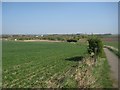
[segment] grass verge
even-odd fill
[[[107,48],[111,51],[120,58],[120,51],[117,51],[109,48]]]
[[[120,51],[115,48],[111,46],[103,46],[106,48],[110,50],[111,51],[120,58]]]
[[[107,60],[105,59],[107,58],[98,58],[97,63],[93,69],[93,71],[92,71],[94,76],[96,79],[96,85],[94,86],[101,88],[112,88],[112,82],[110,78],[110,67]]]

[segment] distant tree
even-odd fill
[[[68,39],[67,42],[77,42],[77,40],[72,39]]]

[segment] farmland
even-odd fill
[[[68,35],[70,39],[67,39],[63,41],[59,40],[39,39],[33,36],[30,36],[36,38],[36,39],[28,40],[27,39],[23,40],[19,40],[18,37],[14,37],[18,39],[14,39],[4,38],[3,43],[2,53],[2,57],[3,63],[2,61],[3,66],[2,71],[2,87],[5,88],[93,88],[97,87],[102,88],[108,87],[108,88],[112,87],[112,83],[110,78],[109,75],[109,66],[106,58],[104,54],[101,57],[97,58],[97,62],[95,66],[94,59],[94,58],[89,55],[87,49],[88,51],[88,43],[87,41],[90,36],[87,36],[88,38],[81,38],[77,40],[75,34],[73,38],[72,34],[71,36]],[[107,42],[112,42],[102,37],[103,43],[108,45]],[[68,42],[68,40],[76,40],[78,41],[76,42]],[[101,72],[105,72],[103,76]]]
[[[106,45],[108,45],[118,49],[118,41],[113,41],[109,42],[107,41],[103,43]]]
[[[109,36],[105,36],[102,38],[104,45],[106,45],[111,46],[118,49],[118,36],[116,35],[107,35]]]
[[[2,55],[3,63],[2,61],[3,67],[3,84],[2,82],[3,87],[10,87],[8,88],[15,87],[35,87],[39,88],[44,87],[63,87],[65,86],[65,82],[67,81],[70,83],[71,87],[76,87],[76,83],[70,75],[75,72],[75,68],[78,64],[79,63],[75,60],[81,60],[81,57],[84,56],[87,50],[86,45],[80,45],[72,43],[62,42],[38,42],[23,42],[7,41],[3,41],[3,51]],[[71,81],[72,79],[72,83]]]
[[[118,47],[120,43],[118,39],[118,36],[116,35],[111,35],[103,38],[101,39],[103,39],[103,43],[105,46],[106,47],[115,54],[119,57],[120,57],[120,53],[118,49],[120,48]]]

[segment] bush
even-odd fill
[[[18,40],[25,40],[22,38],[18,38]]]
[[[99,38],[93,37],[89,39],[88,38],[89,47],[88,48],[88,52],[89,54],[93,53],[97,55],[97,56],[101,56],[103,52],[103,46],[102,42]]]
[[[77,42],[77,40],[72,39],[68,39],[70,40],[67,40],[67,42]]]

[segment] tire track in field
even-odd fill
[[[17,70],[22,69],[28,65],[28,66],[33,63],[31,60],[30,62],[26,62],[26,63],[20,65],[16,65],[10,68],[6,69],[3,70],[3,73],[6,74],[13,72]]]
[[[66,78],[68,77],[74,73],[76,68],[77,67],[69,67],[69,69],[68,69],[62,73],[59,74],[55,74],[46,81],[44,82],[47,84],[47,88],[58,88],[63,87],[62,83],[66,80],[64,79],[68,79]]]
[[[33,63],[33,65],[30,65],[27,68],[23,68],[22,70],[19,70],[19,71],[18,70],[16,74],[14,74],[15,72],[14,73],[10,72],[10,74],[9,73],[2,76],[4,76],[3,78],[4,78],[3,80],[5,80],[6,81],[7,77],[6,75],[8,75],[8,78],[9,78],[9,75],[10,77],[12,76],[12,77],[15,77],[16,75],[17,74],[17,76],[23,76],[22,73],[25,73],[26,71],[29,71],[30,72],[29,70],[31,70],[31,71],[35,69],[43,67],[44,65],[43,66],[39,66],[40,63],[42,62],[35,64],[35,62]],[[14,80],[13,82],[15,82],[21,79]],[[57,62],[53,63],[52,64],[54,65],[54,64],[56,64]],[[3,86],[5,82],[3,82]],[[31,66],[34,66],[34,67],[31,67]],[[51,63],[50,61],[49,63]],[[49,57],[48,57],[49,58]],[[18,73],[18,74],[17,74]],[[13,74],[14,74],[14,75]],[[6,78],[6,79],[5,79]],[[15,79],[15,78],[14,78]]]
[[[33,72],[28,74],[25,76],[22,77],[24,78],[19,78],[19,79],[14,81],[11,83],[5,84],[4,88],[5,87],[9,84],[10,84],[10,87],[13,87],[20,84],[21,83],[26,80],[28,80],[34,76],[37,75],[38,72],[43,71],[40,73],[43,73],[45,69],[51,66],[53,65],[51,65],[49,66],[47,66],[41,69],[37,69],[38,67],[37,68],[36,66],[36,71]],[[31,72],[30,70],[29,72]],[[18,81],[18,82],[17,83],[17,81]],[[8,85],[8,87],[9,87],[9,86]]]
[[[15,79],[16,75],[17,74],[17,76],[23,76],[22,73],[26,71],[29,71],[29,72],[31,71],[38,68],[39,66],[36,65],[37,66],[31,67],[30,71],[29,71],[29,68],[26,69],[22,69],[22,71],[19,70],[18,72],[11,73],[7,75],[11,77],[14,77],[14,79]],[[12,81],[12,83],[19,80],[20,79]],[[7,76],[5,76],[7,80]],[[38,64],[39,65],[39,64]],[[14,74],[15,73],[15,74]],[[18,74],[17,73],[18,73]],[[9,78],[9,77],[8,77]]]
[[[48,75],[52,73],[49,73],[49,71],[56,67],[56,65],[53,66],[52,64],[51,67],[47,67],[44,70],[41,71],[41,70],[39,70],[37,72],[36,71],[35,74],[25,79],[24,79],[24,81],[21,81],[24,82],[24,81],[29,80],[29,82],[26,83],[24,83],[24,85],[22,85],[22,87],[26,87],[27,86],[27,87],[34,87],[32,85],[34,85],[36,81],[36,78],[37,80],[39,79],[39,80],[44,80],[46,76],[46,74]],[[47,73],[44,73],[44,72],[47,72]],[[49,70],[47,68],[49,68]],[[42,77],[39,77],[42,76]],[[29,85],[28,84],[29,83]],[[49,73],[49,74],[48,73]],[[33,81],[34,80],[34,81]]]
[[[38,60],[34,61],[32,61],[24,63],[25,64],[16,65],[10,68],[3,70],[3,71],[5,74],[10,73],[13,71],[13,72],[19,70],[27,68],[31,68],[30,67],[31,66],[40,64],[41,62],[38,63]],[[26,66],[27,64],[28,66],[28,67]],[[44,62],[43,60],[42,62]],[[48,56],[48,58],[49,58],[49,57]],[[10,69],[10,70],[9,71],[9,69]]]
[[[20,78],[19,79],[17,79],[18,77],[16,77],[16,79],[14,79],[14,76],[16,76],[16,75],[13,76],[13,79],[12,82],[11,81],[9,83],[7,83],[8,80],[5,80],[5,82],[3,82],[3,87],[6,87],[6,86],[9,87],[11,84],[13,88],[13,86],[16,86],[16,84],[20,84],[18,83],[18,80],[20,83],[23,82],[24,83],[23,81],[27,80],[27,77],[32,78],[39,74],[34,75],[37,72],[41,71],[42,69],[41,70],[36,70],[37,68],[40,68],[40,66],[39,66],[40,63],[37,63],[37,65],[35,64],[35,62],[33,62],[34,64],[32,66],[34,66],[34,67],[31,67],[29,68],[29,66],[31,66],[31,65],[28,65],[28,67],[24,69],[23,67],[17,68],[18,70],[20,69],[21,71],[18,72],[19,74],[17,74],[17,76],[20,76]],[[24,76],[22,75],[21,71],[25,73],[26,71],[30,69],[29,74],[28,74]],[[59,61],[55,62],[54,64],[52,60],[52,64],[54,65],[55,64],[59,63]],[[35,72],[31,73],[30,72],[32,72],[33,70],[36,70]],[[51,63],[50,61],[49,64],[46,65],[50,65]],[[49,68],[50,66],[46,67],[46,68]],[[21,68],[23,68],[22,71]],[[11,76],[11,75],[8,75],[8,76]],[[25,79],[25,80],[22,80],[22,79]],[[32,64],[32,62],[30,62]],[[27,62],[26,64],[28,64]],[[43,68],[43,70],[45,69]],[[23,76],[22,78],[21,76]],[[43,73],[44,71],[42,72]],[[36,62],[38,62],[36,61]],[[54,57],[54,56],[53,56]],[[49,57],[48,58],[49,58]],[[24,66],[24,65],[23,65]],[[17,67],[17,66],[16,66]],[[42,66],[41,66],[42,67]],[[51,67],[52,68],[52,67]],[[32,69],[31,69],[32,68]],[[32,76],[33,75],[33,76]],[[31,77],[30,76],[31,76]],[[10,83],[11,82],[11,83]],[[12,84],[11,83],[12,83]],[[13,85],[12,85],[13,84]]]
[[[29,70],[30,69],[29,73],[30,71],[31,73],[34,69],[37,70],[35,69],[40,68],[39,63],[38,65],[34,65],[34,67],[31,67],[27,69]],[[20,76],[26,77],[24,76],[23,76],[21,72],[22,71],[18,71],[21,73],[16,76]],[[21,78],[17,80],[15,80],[15,82],[21,79]],[[27,71],[27,70],[23,70],[23,71]],[[50,66],[49,64],[48,68]],[[12,76],[15,77],[15,76],[16,75]],[[55,64],[54,62],[53,64]],[[10,76],[9,74],[8,76]],[[52,66],[52,65],[51,64],[51,66]],[[42,67],[42,66],[41,65],[41,67]],[[3,82],[3,84],[4,84],[4,83]],[[20,74],[21,74],[21,75],[20,75]]]
[[[34,72],[32,74],[29,74],[29,76],[25,76],[30,78],[32,78],[39,74],[38,74],[35,75],[35,73],[37,73],[38,72],[39,73],[39,71],[40,71],[40,73],[43,73],[44,74],[45,70],[42,70],[42,72],[40,70],[37,70],[37,72],[34,73]],[[14,85],[12,85],[12,87],[16,85],[16,83],[19,85],[20,83],[24,83],[25,80],[27,81],[28,78],[26,78],[24,79],[24,78],[22,78],[23,80],[21,80],[19,78],[20,82],[19,83],[16,82],[16,83],[14,83]],[[53,66],[51,65],[51,67],[50,66],[46,67],[45,69],[50,67],[52,70]],[[55,64],[54,62],[53,64]],[[58,63],[58,62],[55,62]],[[23,87],[23,86],[21,85]],[[55,66],[54,66],[55,67]],[[30,77],[29,76],[30,76]]]
[[[44,81],[48,78],[51,78],[49,77],[55,73],[61,72],[62,69],[62,67],[61,70],[56,70],[59,72],[57,72],[53,70],[53,72],[50,71],[50,68],[48,71],[50,72],[50,76],[44,76],[46,77],[43,76],[42,78],[47,78],[41,81],[39,77],[36,78],[35,80],[36,80],[31,87],[35,87],[36,89],[36,87],[41,88],[39,87],[45,88],[47,86],[45,82],[47,81]],[[43,73],[46,75],[48,73]],[[59,69],[61,69],[59,68],[57,68]],[[30,87],[29,85],[28,87]],[[61,65],[60,64],[60,66],[61,66]],[[55,68],[56,68],[56,67],[55,66]],[[64,67],[63,68],[64,70]],[[68,67],[67,66],[67,68],[68,68]],[[46,72],[46,71],[45,70],[45,72]],[[57,73],[57,75],[58,75],[58,74]]]

